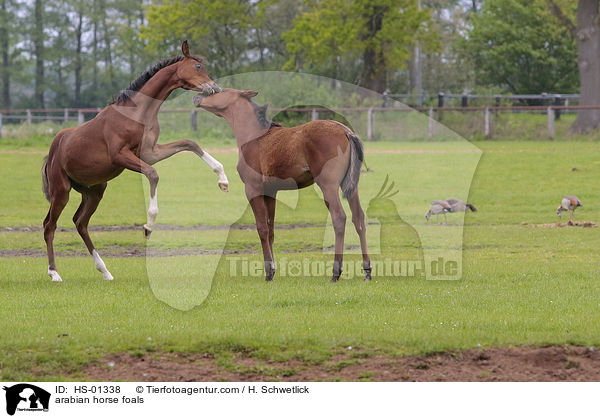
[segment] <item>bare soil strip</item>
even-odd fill
[[[219,366],[216,359],[207,354],[165,353],[150,353],[140,357],[125,353],[109,355],[88,365],[83,371],[88,379],[95,381],[330,381],[545,381],[600,381],[600,353],[592,347],[564,346],[542,347],[507,347],[478,349],[421,356],[396,357],[380,355],[362,357],[360,351],[355,348],[347,354],[335,356],[322,364],[314,364],[296,360],[281,362],[268,362],[241,355],[225,366]]]
[[[98,250],[103,257],[114,257],[118,258],[137,257],[147,257],[151,258],[164,257],[190,256],[209,255],[245,255],[258,254],[260,251],[259,247],[254,247],[250,246],[246,248],[233,250],[227,249],[206,249],[201,247],[193,246],[166,249],[150,248],[140,245],[123,246],[115,245],[104,247],[99,247]],[[12,258],[16,257],[35,258],[43,258],[47,257],[46,249],[41,248],[31,248],[12,250],[0,249],[0,258]],[[80,250],[60,251],[55,251],[55,255],[61,257],[89,257],[89,253],[85,251],[83,244]],[[302,248],[291,250],[282,250],[281,253],[295,253],[304,251],[317,252],[329,252],[333,250],[333,246],[323,248],[311,246],[306,246]],[[350,251],[359,250],[359,246],[347,245],[344,250]]]
[[[534,227],[556,228],[573,227],[577,227],[592,228],[597,226],[595,222],[591,221],[576,221],[574,222],[564,222],[566,223],[560,222],[554,223],[536,224],[532,224],[525,222],[521,222],[521,225],[526,226]]]
[[[226,230],[230,229],[245,230],[256,230],[255,224],[238,224],[210,225],[202,224],[187,226],[182,225],[160,224],[153,225],[153,230],[174,231],[214,230]],[[134,231],[142,231],[142,224],[136,223],[132,225],[117,225],[91,226],[87,229],[91,232]],[[43,228],[40,226],[6,226],[0,228],[0,233],[21,232],[42,232]],[[283,224],[277,225],[277,229],[289,230],[299,228],[308,228],[325,227],[325,224],[309,223],[302,223],[298,224]],[[75,227],[67,228],[59,227],[56,232],[76,232]]]
[[[238,224],[208,225],[204,224],[190,225],[160,224],[153,225],[153,230],[157,231],[181,231],[224,230],[232,229],[237,230],[256,230],[255,224]],[[142,231],[142,223],[135,223],[130,225],[103,225],[89,226],[89,232],[136,231]],[[574,222],[572,226],[565,223],[551,224],[530,224],[526,222],[522,222],[518,224],[473,223],[469,223],[468,226],[482,226],[511,225],[557,227],[575,226],[594,227],[597,225],[593,222],[587,221],[585,222]],[[294,223],[290,224],[276,224],[276,230],[290,230],[302,228],[324,228],[329,226],[324,223]],[[34,226],[0,226],[0,233],[23,232],[42,232],[43,228],[38,225]],[[460,223],[439,223],[434,221],[423,225],[429,227],[458,227],[467,226]],[[62,227],[58,227],[56,232],[76,232],[74,227],[66,228]],[[369,225],[379,225],[379,223],[374,221],[367,224]]]
[[[208,250],[200,248],[192,247],[160,250],[156,249],[148,249],[142,246],[112,246],[105,248],[99,249],[103,257],[119,258],[136,257],[168,257],[198,255],[252,254],[257,251],[244,250],[240,251],[216,250]],[[45,249],[22,249],[18,250],[0,250],[0,258],[26,257],[29,258],[46,258],[47,254]],[[55,255],[61,257],[90,257],[89,253],[85,252],[85,247],[80,251],[55,251]]]

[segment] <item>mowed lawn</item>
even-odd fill
[[[463,234],[463,278],[455,281],[434,281],[415,278],[379,277],[366,284],[359,276],[332,285],[327,274],[319,277],[291,277],[278,274],[274,282],[267,284],[262,278],[232,274],[228,258],[218,253],[221,249],[249,261],[261,261],[259,240],[254,229],[227,230],[228,224],[253,224],[235,167],[237,156],[234,151],[218,150],[212,154],[224,163],[231,182],[230,194],[219,192],[214,174],[193,155],[179,155],[157,165],[160,180],[158,223],[170,229],[155,231],[149,245],[166,257],[151,260],[151,270],[143,257],[125,257],[128,250],[146,248],[141,229],[93,232],[98,251],[115,255],[104,258],[116,281],[105,283],[95,269],[70,221],[80,199],[74,191],[58,226],[69,230],[57,232],[58,264],[64,283],[49,282],[42,233],[38,230],[48,206],[41,193],[40,168],[45,149],[39,146],[1,148],[0,250],[6,256],[0,259],[0,380],[86,379],[80,370],[87,362],[108,353],[172,350],[210,352],[218,356],[240,351],[275,360],[294,357],[317,362],[350,346],[361,355],[377,352],[403,355],[484,346],[562,344],[600,345],[600,235],[598,228],[553,228],[533,225],[556,223],[556,208],[564,194],[577,194],[585,206],[576,212],[575,220],[600,222],[600,154],[596,142],[476,142],[482,158],[469,143],[366,143],[368,171],[361,178],[361,199],[369,217],[370,240],[375,246],[374,260],[389,254],[411,256],[415,250],[414,231],[440,231],[440,227]],[[314,188],[289,193],[277,207],[275,257],[300,257],[327,262],[332,256],[321,250],[328,242],[327,211]],[[134,173],[125,173],[111,183],[91,225],[131,225],[145,223],[147,182]],[[470,201],[480,210],[465,216],[465,227],[461,231],[457,215],[449,215],[450,226],[425,224],[424,215],[432,197],[449,198],[465,189]],[[400,192],[392,199],[398,228],[378,241],[380,207],[373,201],[387,174]],[[203,295],[201,305],[184,311],[175,307],[189,285],[191,297]],[[360,260],[348,210],[347,259]],[[213,282],[196,284],[193,275],[218,265]],[[160,282],[160,276],[169,273],[176,279]],[[166,303],[155,295],[160,294],[174,303]],[[214,142],[205,147],[223,148]]]

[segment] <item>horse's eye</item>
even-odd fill
[[[202,64],[198,63],[199,64],[195,64],[195,67],[200,70],[202,69]]]

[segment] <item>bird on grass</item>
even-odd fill
[[[444,215],[445,224],[447,220],[446,214],[453,211],[452,207],[447,201],[443,200],[435,200],[431,202],[429,211],[425,215],[427,221],[429,221],[431,215],[436,215],[436,221],[438,221],[440,213]]]
[[[562,199],[561,204],[557,209],[557,214],[560,219],[562,219],[562,212],[566,211],[569,212],[569,224],[572,224],[572,219],[575,209],[582,206],[581,202],[577,196],[571,195],[567,195]]]
[[[452,212],[465,212],[469,210],[473,212],[476,212],[477,210],[475,206],[471,204],[465,202],[459,199],[453,198],[449,198],[451,199],[446,199],[446,202],[451,206],[452,210]]]

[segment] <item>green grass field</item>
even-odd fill
[[[424,234],[448,231],[463,238],[463,279],[453,281],[380,277],[367,284],[358,277],[331,284],[327,273],[318,277],[288,277],[278,274],[274,282],[267,285],[261,277],[232,276],[228,258],[217,253],[223,247],[230,256],[259,262],[260,245],[255,230],[218,228],[230,224],[253,224],[235,168],[236,152],[218,151],[212,154],[224,163],[231,182],[229,195],[219,192],[214,175],[194,155],[179,155],[156,165],[160,176],[158,224],[194,228],[156,230],[148,245],[166,258],[126,257],[130,249],[147,250],[141,229],[93,232],[92,237],[105,260],[116,281],[104,282],[96,270],[70,220],[79,202],[75,191],[58,225],[69,230],[56,232],[57,263],[64,283],[51,283],[46,274],[43,237],[39,227],[49,206],[41,194],[40,167],[48,139],[33,139],[23,144],[14,139],[1,146],[0,207],[0,286],[0,380],[42,380],[85,379],[81,367],[106,353],[160,351],[199,351],[227,357],[233,350],[272,360],[295,358],[318,362],[348,346],[361,348],[361,353],[411,354],[486,346],[561,344],[600,345],[600,235],[596,228],[550,228],[531,225],[557,222],[556,209],[563,194],[577,194],[585,205],[575,213],[576,220],[600,221],[600,191],[596,186],[600,171],[596,141],[475,142],[482,156],[469,144],[446,142],[417,143],[367,142],[367,162],[374,171],[361,176],[361,201],[370,216],[369,242],[379,249],[374,261],[386,254],[409,258],[415,255],[415,229]],[[328,262],[332,255],[320,251],[330,238],[326,210],[317,191],[311,188],[282,197],[276,217],[276,258],[299,257]],[[147,183],[138,174],[125,173],[111,183],[91,225],[131,225],[145,223]],[[466,188],[468,198],[480,211],[466,214],[464,230],[459,227],[457,215],[451,215],[449,226],[426,224],[423,216],[434,193],[459,194]],[[392,200],[398,212],[413,228],[399,221],[394,229],[382,228],[378,243],[377,209],[367,210],[387,174],[401,191]],[[349,260],[359,260],[356,237],[348,216],[347,240]],[[202,144],[208,149],[233,147],[215,139]],[[212,282],[201,273],[218,265]],[[468,171],[475,169],[472,184]],[[203,304],[190,309],[199,299]]]

